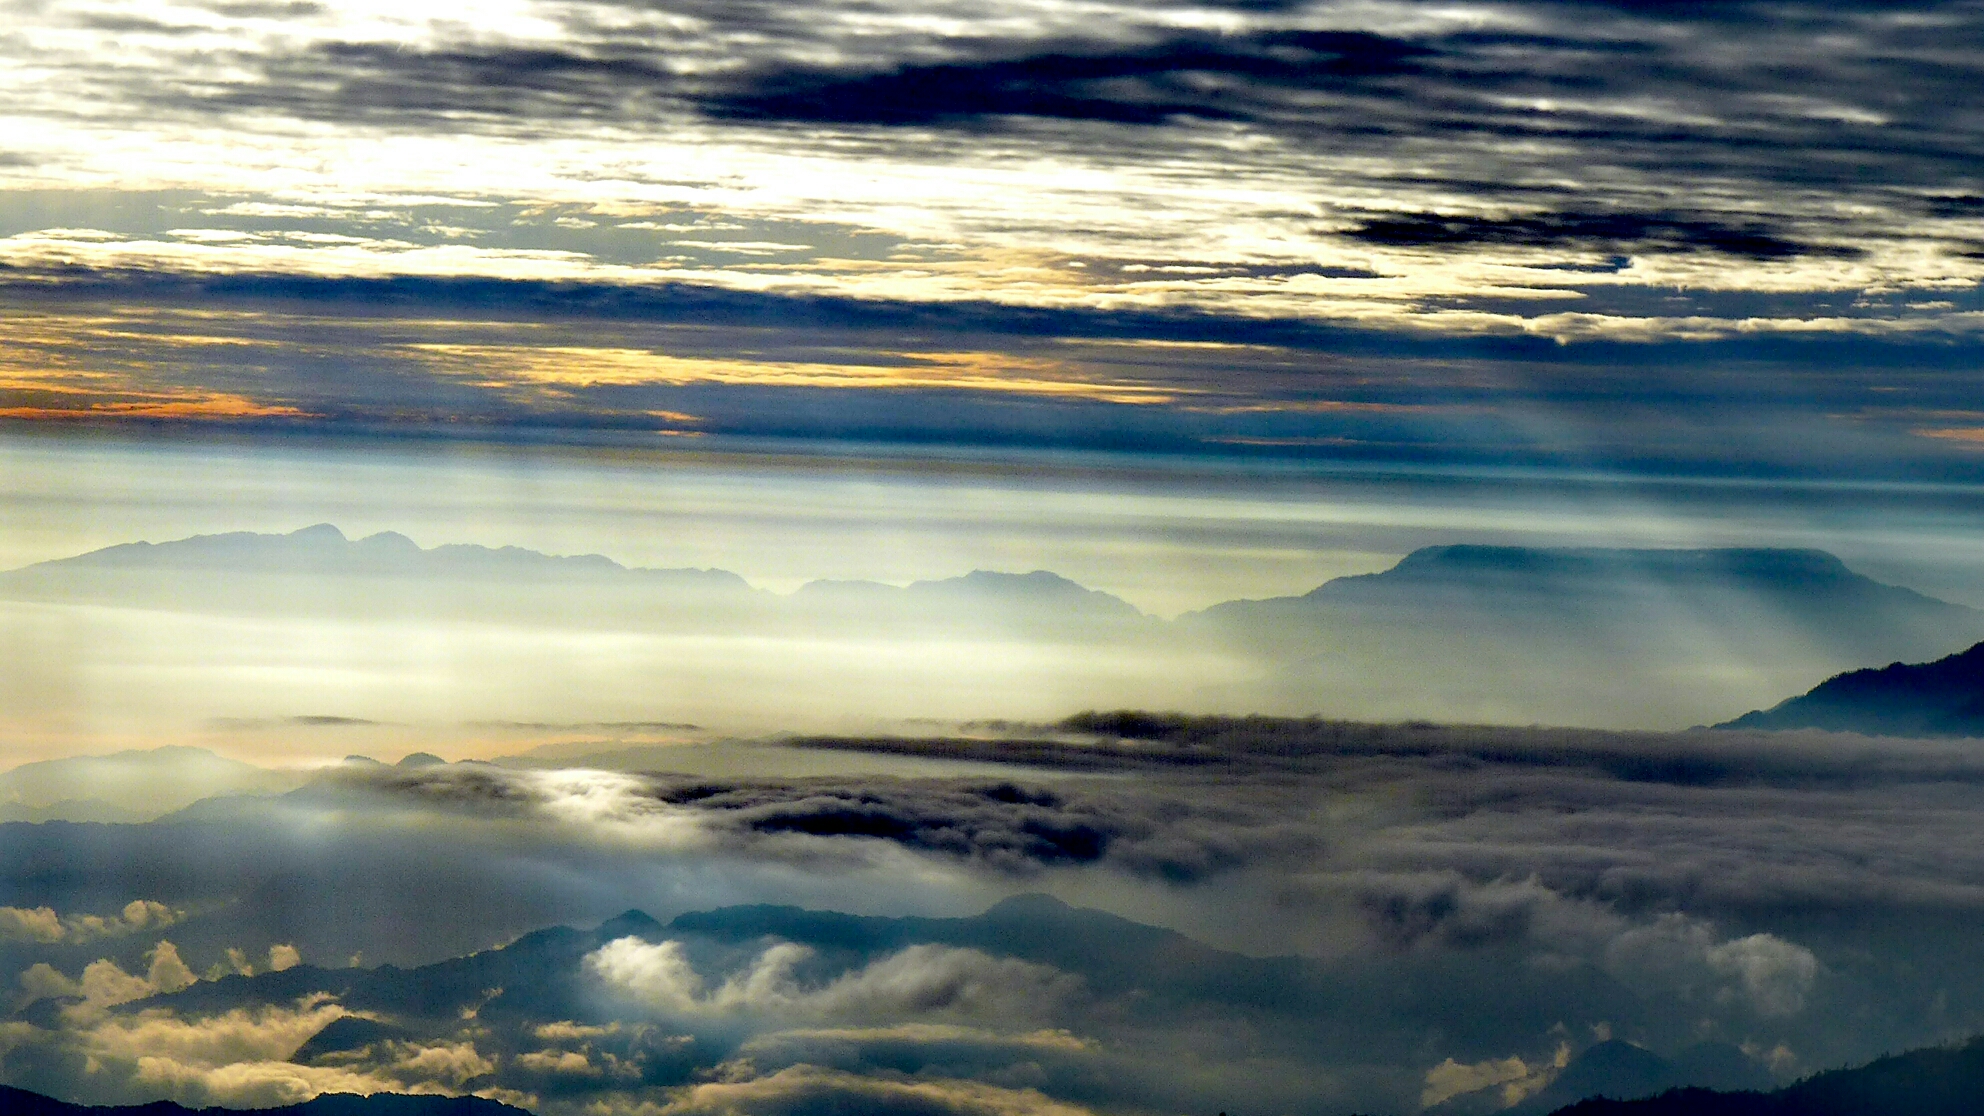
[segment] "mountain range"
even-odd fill
[[[1934,658],[1984,638],[1984,613],[1860,575],[1824,551],[1769,549],[1560,549],[1461,545],[1420,548],[1383,572],[1333,579],[1300,596],[1223,602],[1168,622],[1054,573],[985,571],[897,586],[867,581],[815,581],[786,596],[755,588],[727,570],[628,568],[599,555],[559,557],[513,547],[421,546],[390,532],[353,540],[323,523],[285,535],[236,533],[113,547],[0,574],[0,599],[243,618],[256,624],[326,619],[341,623],[487,625],[727,642],[768,690],[850,702],[879,684],[902,701],[884,716],[978,715],[992,669],[1002,692],[1067,693],[1078,708],[1173,701],[1190,708],[1389,719],[1655,727],[1714,721],[1810,684],[1811,679],[1878,662]],[[697,660],[660,647],[645,675],[710,692]],[[572,717],[627,716],[625,694],[604,691]],[[133,636],[151,655],[178,655],[173,639]],[[595,671],[563,687],[573,695],[605,685]],[[1028,644],[1040,657],[989,651],[993,644]],[[519,676],[543,674],[520,643]],[[462,654],[487,655],[488,641],[465,636]],[[349,710],[367,716],[403,716],[384,705]],[[698,706],[696,720],[721,714]]]
[[[147,821],[216,795],[272,793],[293,789],[307,778],[303,773],[273,770],[224,757],[202,748],[168,744],[159,748],[31,762],[0,773],[0,822],[60,820],[124,823]]]
[[[124,544],[0,573],[0,598],[78,601],[258,614],[417,615],[628,628],[815,622],[969,626],[983,614],[1050,625],[1137,622],[1147,619],[1129,603],[1046,571],[1017,574],[982,570],[900,587],[872,581],[814,581],[788,597],[755,588],[736,573],[719,569],[627,567],[598,554],[556,556],[522,548],[453,544],[424,548],[394,531],[351,540],[332,524],[319,524],[286,534],[226,533],[165,542]]]

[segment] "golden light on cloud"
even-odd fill
[[[59,394],[74,401],[74,405],[22,405],[0,406],[0,419],[74,422],[110,419],[163,419],[186,420],[280,418],[296,419],[318,417],[299,408],[287,405],[258,403],[238,395],[210,394],[181,398],[107,399],[93,398],[72,391]]]
[[[1174,402],[1182,390],[1122,380],[1084,378],[1084,370],[1067,362],[986,352],[878,353],[876,363],[835,363],[676,356],[642,349],[564,346],[476,345],[425,342],[408,346],[438,371],[463,377],[485,387],[528,384],[552,388],[707,383],[795,387],[890,389],[948,389],[1079,398],[1103,402],[1153,405]]]
[[[1956,444],[1961,447],[1984,451],[1984,427],[1946,427],[1942,428],[1915,428],[1910,432],[1918,436]]]

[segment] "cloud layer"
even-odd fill
[[[1961,745],[1801,734],[1631,734],[1237,719],[1096,717],[1090,736],[1035,740],[1012,778],[722,778],[456,765],[351,765],[286,798],[221,800],[151,826],[5,826],[6,865],[59,865],[63,893],[97,893],[140,878],[186,919],[122,937],[9,943],[0,959],[17,977],[15,1080],[104,1097],[279,1097],[327,1087],[418,1088],[638,1109],[691,1103],[715,1084],[769,1091],[956,1089],[984,1103],[1183,1109],[1226,1103],[1255,1065],[1292,1110],[1371,1110],[1488,1089],[1508,1098],[1545,1089],[1575,1052],[1607,1035],[1673,1056],[1703,1039],[1741,1047],[1780,1074],[1858,1059],[1984,1026],[1949,990],[1984,973],[1966,930],[1984,904],[1984,863],[1968,856],[1984,771]],[[334,1007],[352,1018],[279,1065],[248,1048],[228,1062],[174,1028],[287,1025]],[[926,739],[838,743],[937,758],[999,745]],[[634,903],[673,921],[625,917],[594,931],[525,932]],[[1135,921],[1024,897],[960,919],[1000,896],[1040,888]],[[65,1058],[101,1048],[126,1070],[77,1078]],[[50,910],[85,909],[15,868],[5,895],[43,890]],[[385,957],[434,969],[363,969]],[[1151,923],[1246,952],[1221,953]]]
[[[1540,338],[1638,344],[1759,337],[1971,339],[1979,323],[1978,17],[1966,4],[1659,6],[1535,1],[1454,8],[1415,3],[1022,5],[995,13],[923,4],[635,5],[516,3],[471,30],[438,11],[314,7],[276,12],[166,2],[118,19],[22,3],[4,51],[16,59],[0,255],[21,279],[230,275],[324,280],[468,279],[597,286],[587,304],[669,290],[856,299],[858,307],[966,305],[1000,332],[1034,333],[1039,314],[1209,313],[1237,333],[1268,319],[1334,326],[1381,338]],[[186,389],[113,399],[145,415],[298,418],[310,407]]]

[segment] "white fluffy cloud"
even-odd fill
[[[1819,968],[1816,957],[1807,949],[1767,933],[1759,933],[1713,946],[1705,952],[1704,959],[1711,971],[1731,980],[1754,1009],[1764,1016],[1786,1016],[1802,1010]]]
[[[278,943],[269,948],[266,961],[259,964],[240,949],[231,947],[225,951],[226,961],[212,966],[206,975],[208,979],[216,979],[221,976],[230,974],[251,976],[259,972],[279,972],[295,966],[301,963],[301,952],[292,944]]]
[[[1518,1056],[1486,1060],[1475,1063],[1461,1063],[1449,1058],[1427,1072],[1421,1096],[1421,1106],[1429,1107],[1463,1094],[1499,1086],[1501,1100],[1506,1105],[1513,1105],[1548,1085],[1568,1063],[1570,1054],[1569,1045],[1560,1045],[1550,1059],[1531,1064]]]
[[[303,1064],[288,1060],[302,1044],[333,1021],[354,1014],[327,994],[317,993],[289,1005],[243,1007],[208,1016],[187,1016],[163,1007],[108,1014],[79,1024],[56,1041],[68,1042],[94,1066],[101,1081],[118,1082],[132,1095],[170,1099],[189,1106],[268,1107],[299,1103],[326,1092],[368,1094],[380,1092],[460,1094],[497,1069],[497,1059],[478,1050],[473,1041],[381,1042],[345,1056]]]
[[[1809,949],[1771,934],[1761,933],[1731,940],[1720,940],[1713,924],[1679,913],[1668,913],[1650,923],[1621,932],[1606,948],[1604,962],[1609,972],[1631,986],[1675,991],[1688,999],[1721,1005],[1738,1005],[1766,1018],[1790,1016],[1802,1010],[1819,973],[1819,961]]]
[[[77,978],[70,978],[46,963],[37,963],[22,973],[19,982],[24,995],[23,1004],[46,998],[78,998],[82,1001],[66,1010],[72,1016],[88,1018],[99,1016],[105,1009],[159,994],[182,990],[200,979],[182,960],[174,943],[161,940],[146,956],[148,964],[144,974],[129,973],[108,957],[89,963]]]
[[[65,916],[46,906],[34,908],[0,906],[0,942],[16,941],[49,944],[86,941],[159,929],[170,926],[184,918],[185,912],[151,900],[132,900],[116,915],[72,914]]]
[[[913,945],[818,986],[804,987],[795,976],[795,969],[814,955],[809,948],[789,942],[771,945],[753,963],[710,989],[678,941],[650,942],[627,936],[606,944],[587,958],[587,965],[609,986],[658,1010],[675,1013],[778,1012],[789,1017],[915,1018],[932,1014],[1003,1018],[1029,1016],[1075,992],[1079,981],[1045,966],[993,957],[976,950],[925,944]]]
[[[111,959],[101,959],[86,966],[77,984],[84,1001],[79,1010],[90,1012],[159,994],[179,991],[197,982],[198,978],[180,957],[176,947],[170,941],[161,941],[147,954],[148,968],[143,976],[127,973]]]

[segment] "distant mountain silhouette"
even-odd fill
[[[1984,613],[1864,577],[1823,551],[1758,549],[1620,550],[1453,545],[1419,549],[1381,573],[1334,579],[1300,596],[1225,602],[1169,623],[1049,571],[973,573],[897,586],[871,581],[815,581],[786,596],[755,588],[728,570],[628,568],[599,555],[559,557],[513,547],[421,546],[391,531],[355,540],[323,523],[284,535],[237,533],[123,545],[0,574],[0,598],[178,613],[324,618],[365,624],[440,621],[591,632],[788,642],[751,656],[755,686],[813,691],[816,706],[893,677],[914,715],[949,715],[943,694],[978,695],[987,671],[1010,673],[1009,685],[1068,694],[1067,703],[1145,705],[1173,693],[1195,708],[1237,708],[1371,720],[1428,719],[1477,723],[1548,723],[1620,728],[1673,727],[1727,718],[1828,675],[1867,663],[1931,659],[1984,638]],[[693,691],[705,683],[688,653],[657,644],[652,673]],[[1048,653],[1035,657],[959,653],[969,642],[1032,642]],[[532,672],[532,651],[498,652],[504,669]],[[941,654],[901,656],[895,643],[949,643]],[[821,654],[819,643],[852,639],[852,654]]]
[[[259,1116],[530,1116],[525,1110],[482,1098],[388,1094],[361,1096],[349,1094],[328,1094],[300,1104],[247,1111]],[[71,1104],[24,1090],[0,1085],[0,1112],[12,1116],[191,1116],[223,1112],[214,1108],[193,1109],[166,1101],[134,1106],[87,1106]]]
[[[1941,654],[1984,637],[1984,613],[1863,577],[1824,551],[1764,549],[1608,550],[1456,545],[1416,550],[1387,571],[1332,580],[1302,596],[1225,603],[1180,619],[1184,626],[1234,648],[1284,663],[1278,685],[1291,694],[1322,689],[1369,695],[1358,715],[1506,720],[1521,716],[1523,707],[1550,706],[1559,723],[1644,724],[1691,717],[1685,710],[1729,708],[1772,683],[1795,686],[1799,667],[1818,674],[1887,658]]]
[[[1974,1039],[1961,1047],[1924,1049],[1887,1057],[1865,1066],[1822,1073],[1775,1092],[1717,1092],[1704,1089],[1681,1089],[1646,1099],[1624,1100],[1612,1099],[1588,1100],[1557,1110],[1556,1116],[1903,1116],[1974,1116],[1984,1109],[1984,1039]]]
[[[675,587],[747,592],[750,586],[737,574],[715,569],[647,569],[626,567],[600,555],[556,556],[513,546],[494,548],[456,543],[423,549],[406,536],[390,531],[352,540],[331,524],[321,523],[285,534],[241,532],[197,536],[158,544],[139,542],[117,545],[0,574],[0,582],[11,588],[49,587],[87,574],[112,572],[261,574],[326,576],[427,577],[593,581],[607,579],[666,583]]]
[[[261,768],[194,747],[168,746],[150,750],[130,750],[107,755],[73,757],[25,764],[0,773],[0,821],[69,821],[136,822],[151,820],[209,796],[248,793],[276,793],[297,787],[305,778],[303,774]]]
[[[1933,662],[1914,664],[1894,663],[1886,667],[1857,670],[1834,676],[1803,695],[1789,699],[1768,710],[1755,711],[1716,727],[1764,729],[1812,728],[1890,736],[1984,736],[1984,642],[1959,653]]]
[[[333,525],[319,524],[286,534],[235,532],[160,543],[129,543],[0,573],[0,596],[205,609],[395,615],[450,614],[502,620],[551,620],[613,626],[751,623],[775,628],[783,624],[963,626],[1010,621],[1058,624],[1142,621],[1144,616],[1125,601],[1043,570],[1024,574],[983,571],[901,587],[866,581],[816,581],[787,598],[754,588],[734,572],[719,569],[626,567],[600,555],[556,556],[521,548],[450,544],[425,549],[394,531],[351,540]]]
[[[794,603],[813,607],[910,610],[922,611],[1021,605],[1104,619],[1131,621],[1145,618],[1134,606],[1110,594],[1088,588],[1044,569],[1021,574],[976,570],[957,578],[917,581],[903,588],[870,581],[813,581],[801,587],[793,596]]]
[[[1490,616],[1539,624],[1597,617],[1637,618],[1642,611],[1675,612],[1712,620],[1711,610],[1737,599],[1770,611],[1790,626],[1838,636],[1873,621],[1883,630],[1868,637],[1876,641],[1910,635],[1887,629],[1984,627],[1984,614],[1855,574],[1833,555],[1813,549],[1547,549],[1499,546],[1452,545],[1417,549],[1386,572],[1333,579],[1301,597],[1229,602],[1199,614],[1211,620],[1231,615],[1248,620],[1329,610],[1391,612],[1453,611],[1475,622]]]

